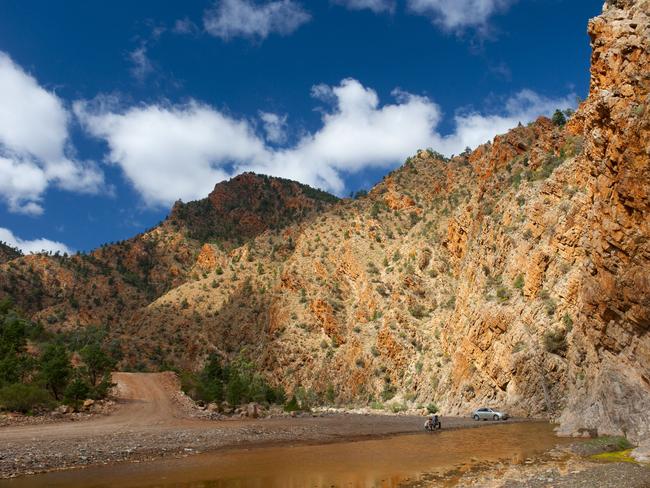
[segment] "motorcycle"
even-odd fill
[[[431,432],[437,429],[441,429],[441,423],[438,417],[433,420],[429,418],[425,423],[424,426],[425,430]]]

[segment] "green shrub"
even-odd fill
[[[387,382],[384,386],[381,396],[382,400],[385,402],[393,398],[396,394],[396,388],[389,383]]]
[[[336,392],[334,386],[330,383],[327,388],[325,393],[325,397],[327,401],[330,405],[335,403],[336,399]]]
[[[573,321],[571,317],[567,312],[563,317],[563,321],[566,331],[569,332],[573,329]]]
[[[284,405],[284,410],[287,412],[299,411],[300,407],[297,400],[295,396],[292,396],[290,400]]]
[[[628,439],[622,436],[602,436],[586,441],[586,445],[593,446],[601,448],[605,448],[609,450],[617,451],[621,451],[635,447]]]
[[[417,319],[421,319],[427,316],[428,316],[426,308],[421,304],[417,303],[409,307],[409,311],[413,317]]]
[[[406,405],[402,403],[395,403],[390,406],[391,411],[394,413],[398,413],[406,410]]]
[[[552,317],[555,314],[556,310],[556,304],[554,300],[551,298],[549,298],[545,300],[545,308],[548,316]]]
[[[0,408],[5,410],[26,413],[30,412],[38,408],[53,408],[54,402],[48,392],[35,385],[27,384],[16,383],[6,386],[0,389]]]
[[[524,348],[525,350],[525,343],[522,341],[518,341],[513,347],[512,352],[515,353],[522,351]]]
[[[426,407],[429,414],[434,414],[438,413],[439,409],[438,406],[431,402]]]
[[[76,378],[68,384],[64,392],[64,402],[72,407],[76,410],[78,410],[82,402],[89,397],[90,389],[88,385],[80,378]]]
[[[552,154],[548,154],[546,158],[542,164],[535,172],[531,174],[529,179],[533,180],[540,180],[547,179],[553,172],[557,167],[561,165],[564,159],[562,157],[558,157]]]
[[[513,287],[517,289],[522,290],[524,286],[525,282],[524,283],[524,278],[523,274],[518,274],[513,283]]]
[[[566,330],[562,329],[557,329],[553,331],[547,331],[544,335],[544,342],[546,350],[551,353],[561,355],[566,351],[567,347],[566,334]]]
[[[452,295],[453,296],[450,296],[448,300],[443,304],[443,308],[448,309],[454,309],[455,307],[456,301],[456,297]]]
[[[502,303],[508,301],[510,297],[510,293],[508,289],[502,286],[497,289],[496,295],[498,300]]]

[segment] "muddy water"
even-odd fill
[[[366,488],[390,488],[408,480],[414,481],[425,472],[443,472],[456,469],[464,470],[476,465],[500,461],[519,463],[531,456],[541,453],[566,440],[554,437],[551,425],[543,423],[518,423],[497,425],[471,429],[404,435],[381,439],[308,446],[262,447],[245,450],[241,449],[137,464],[123,464],[33,476],[0,482],[0,488],[64,487],[69,488],[98,487],[269,488],[343,487]]]

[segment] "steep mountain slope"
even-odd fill
[[[55,329],[67,329],[92,325],[112,329],[165,292],[186,282],[198,259],[204,259],[200,246],[208,239],[221,249],[226,249],[246,236],[251,237],[270,227],[280,230],[286,225],[306,219],[330,205],[337,198],[307,186],[281,179],[247,174],[217,185],[208,198],[187,204],[177,203],[168,219],[152,229],[126,241],[108,244],[90,253],[71,256],[51,255],[29,255],[0,264],[0,295],[10,295],[21,309]],[[242,186],[250,188],[248,194],[264,203],[254,207],[242,197]],[[214,224],[218,230],[207,235],[204,229]],[[219,221],[219,217],[229,212],[231,216]],[[200,215],[205,215],[208,225],[200,221]]]
[[[129,241],[70,259],[29,255],[1,266],[0,287],[20,300],[22,307],[56,327],[107,323],[111,339],[121,339],[127,365],[200,367],[207,354],[215,351],[230,359],[241,352],[254,360],[269,379],[291,390],[299,386],[324,399],[351,402],[379,401],[394,405],[436,403],[447,413],[463,413],[481,404],[498,404],[517,414],[557,417],[568,434],[587,428],[639,438],[650,435],[650,77],[650,1],[620,0],[607,3],[602,15],[588,24],[593,47],[591,93],[566,126],[559,127],[543,117],[526,127],[521,126],[468,154],[446,160],[430,150],[420,151],[362,198],[334,203],[331,197],[291,182],[247,174],[217,186],[207,200],[176,205],[169,219],[154,229]]]

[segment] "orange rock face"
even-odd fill
[[[208,244],[204,244],[202,247],[197,259],[196,265],[203,270],[210,270],[215,269],[218,263],[217,257],[212,247]]]

